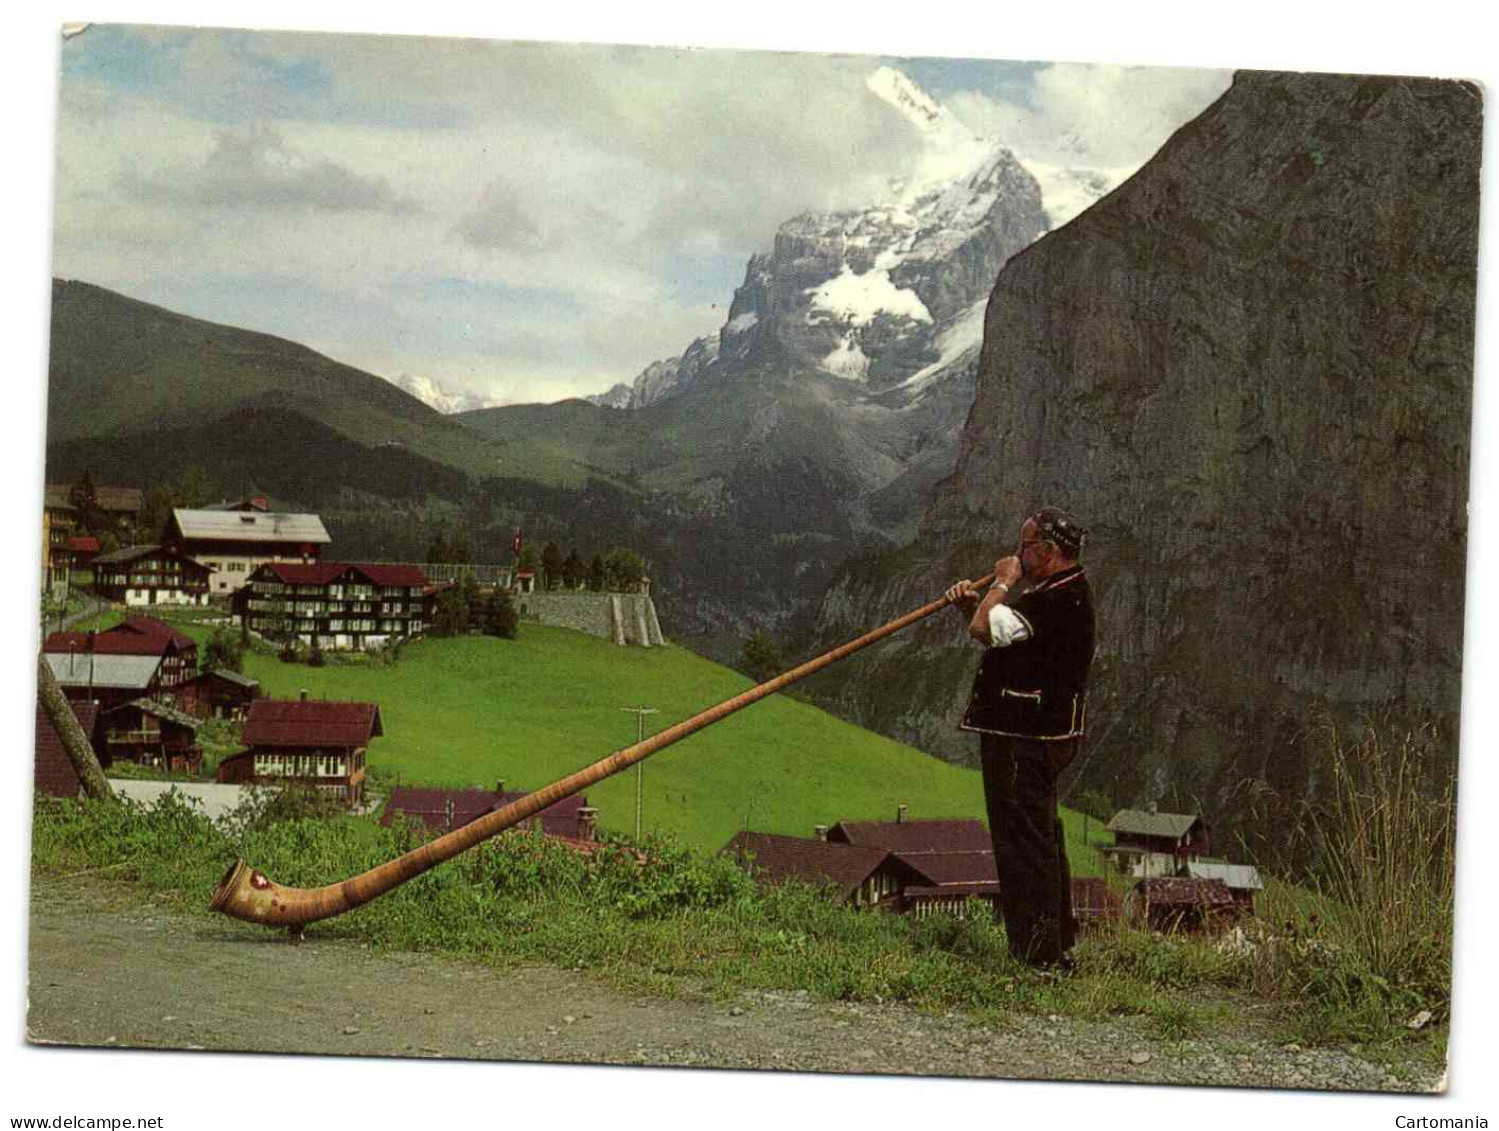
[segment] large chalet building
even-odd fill
[[[198,674],[198,645],[193,639],[158,619],[146,617],[131,617],[120,624],[101,632],[60,632],[49,634],[44,643],[44,653],[61,657],[115,656],[158,657],[161,661],[155,672],[155,688],[170,691],[190,681]]]
[[[394,637],[420,636],[428,622],[428,579],[421,569],[413,565],[318,562],[314,563],[267,562],[256,568],[235,603],[249,630],[270,638],[290,636],[323,649],[344,650],[381,646]]]
[[[95,591],[101,596],[129,607],[176,606],[207,606],[210,595],[210,572],[207,567],[177,550],[160,544],[128,547],[96,556],[93,561]]]
[[[331,793],[352,807],[363,803],[366,754],[370,741],[384,733],[377,704],[361,702],[309,700],[305,695],[299,700],[256,699],[250,704],[243,727],[242,740],[250,749],[220,761],[216,777],[219,782],[258,785],[304,785]]]
[[[214,595],[229,595],[241,589],[257,567],[266,562],[317,562],[332,540],[318,515],[276,512],[264,509],[264,500],[252,499],[234,505],[237,509],[174,509],[168,524],[165,541],[208,568],[210,592]]]
[[[77,508],[69,501],[67,487],[47,486],[44,493],[43,522],[43,584],[47,594],[58,600],[66,599],[73,556],[67,545],[76,528],[78,516]]]

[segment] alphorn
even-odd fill
[[[215,889],[209,908],[243,921],[288,929],[296,941],[307,924],[333,917],[360,906],[549,807],[559,801],[625,769],[704,728],[950,605],[947,595],[691,717],[643,741],[617,751],[591,765],[457,829],[436,838],[392,860],[342,882],[306,890],[277,884],[239,859],[227,871]],[[971,584],[981,591],[993,582],[992,573]]]

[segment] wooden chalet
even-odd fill
[[[89,655],[156,656],[162,660],[158,672],[158,687],[171,690],[194,679],[198,664],[198,650],[196,641],[159,620],[145,617],[133,617],[110,629],[98,632],[61,632],[50,634],[44,643],[44,653],[61,655]]]
[[[44,657],[67,698],[74,702],[94,702],[106,711],[136,699],[156,697],[162,690],[160,675],[162,657],[158,655],[119,654],[107,652],[80,652],[58,653],[46,651]]]
[[[74,533],[78,519],[78,509],[70,502],[68,488],[47,486],[44,493],[42,546],[43,554],[44,585],[47,593],[58,600],[66,599],[73,558],[67,544]]]
[[[111,530],[125,542],[137,538],[145,498],[142,488],[105,485],[95,485],[94,490],[94,508],[108,523]],[[72,484],[52,484],[46,486],[46,492],[65,500],[71,500],[73,489]]]
[[[1200,879],[1156,876],[1143,879],[1135,884],[1124,899],[1124,912],[1127,917],[1160,933],[1215,931],[1227,926],[1238,915],[1238,908],[1226,884],[1220,879]]]
[[[200,718],[217,718],[237,721],[243,719],[250,705],[261,693],[261,684],[253,678],[222,668],[204,670],[177,688],[177,701],[182,709]]]
[[[1147,810],[1124,809],[1117,813],[1106,826],[1114,835],[1115,843],[1099,850],[1113,860],[1118,871],[1140,878],[1175,876],[1187,864],[1209,854],[1210,844],[1207,827],[1200,816],[1193,814],[1160,813],[1152,806]]]
[[[761,883],[777,883],[793,879],[828,888],[836,897],[857,907],[878,907],[895,910],[903,886],[921,879],[887,849],[775,834],[744,831],[735,835],[722,851],[743,861]]]
[[[1186,865],[1184,873],[1189,878],[1203,880],[1221,880],[1228,889],[1238,911],[1243,914],[1253,915],[1255,911],[1254,900],[1256,891],[1263,890],[1264,885],[1254,865],[1221,862],[1193,861]]]
[[[288,635],[326,650],[351,650],[381,646],[393,638],[419,636],[426,628],[428,577],[415,565],[318,562],[314,563],[269,562],[256,567],[236,603],[248,629],[270,638]]]
[[[422,822],[429,832],[438,835],[461,827],[527,796],[526,791],[506,791],[502,780],[493,792],[480,789],[455,790],[398,786],[393,789],[380,820],[381,825],[389,827],[398,815]],[[596,838],[597,812],[587,804],[586,795],[573,795],[557,802],[515,827],[525,830],[539,831],[548,836],[565,840],[592,843]]]
[[[255,500],[247,500],[243,509],[174,509],[168,524],[166,540],[207,567],[211,594],[228,596],[241,589],[258,567],[267,562],[317,562],[331,539],[318,515],[264,511],[254,505]]]
[[[132,546],[97,556],[94,560],[94,588],[99,595],[130,607],[146,607],[162,605],[203,606],[209,603],[209,571],[204,565],[176,549],[160,545]]]
[[[81,783],[59,735],[39,701],[36,710],[34,781],[36,790],[54,797],[73,799],[81,796]],[[99,706],[93,703],[69,703],[102,766],[110,765],[109,753],[103,742]]]
[[[249,707],[241,736],[249,750],[222,760],[217,771],[219,782],[260,785],[304,785],[327,791],[354,807],[363,801],[367,747],[372,739],[383,734],[378,706],[372,703],[309,700],[305,696],[299,700],[255,699]]]
[[[905,807],[900,805],[894,822],[862,821],[836,823],[827,833],[828,842],[884,849],[894,855],[913,875],[901,888],[899,910],[920,917],[939,912],[965,915],[969,899],[982,899],[993,911],[999,908],[1000,891],[991,838],[983,822],[973,818],[908,820]]]
[[[200,720],[175,708],[144,697],[116,707],[103,714],[104,741],[112,762],[132,762],[173,772],[200,773],[202,766],[202,752],[196,741]]]

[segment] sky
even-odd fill
[[[1311,1127],[1354,1131],[1417,1126],[1416,1119],[1496,1118],[1499,1078],[1489,1067],[1499,965],[1489,961],[1496,930],[1487,824],[1499,793],[1494,751],[1499,722],[1499,594],[1487,580],[1499,574],[1499,425],[1492,346],[1497,301],[1492,268],[1496,169],[1489,125],[1483,181],[1479,331],[1465,652],[1457,955],[1450,1090],[1432,1098],[1124,1086],[509,1065],[46,1049],[25,1044],[30,769],[25,758],[0,759],[0,906],[9,911],[0,934],[0,1116],[163,1115],[167,1131],[263,1129],[273,1100],[289,1111],[271,1117],[291,1126],[429,1127],[435,1106],[459,1126],[474,1120],[532,1125],[604,1120],[612,1131],[804,1127],[848,1123],[871,1127],[1051,1125],[1060,1121],[1130,1131],[1158,1131],[1165,1123],[1208,1122],[1218,1131]],[[118,0],[33,0],[10,14],[0,45],[0,84],[9,110],[0,211],[8,259],[0,275],[7,329],[6,411],[0,415],[0,448],[13,489],[0,495],[6,525],[22,532],[21,551],[0,556],[0,591],[15,647],[0,651],[0,727],[21,751],[33,728],[37,550],[26,547],[41,501],[50,273],[62,273],[52,223],[67,216],[56,157],[66,132],[58,27],[81,14],[124,22],[237,25],[519,39],[682,44],[859,53],[1087,60],[1122,66],[1144,63],[1215,69],[1248,67],[1471,77],[1495,90],[1499,61],[1468,0],[1424,0],[1419,9],[1277,0],[1226,8],[1221,20],[1198,0],[1162,0],[1147,7],[1088,0],[1007,10],[989,0],[864,0],[857,6],[772,0],[747,5],[621,5],[575,0],[567,5],[498,6],[431,0],[412,6],[349,5],[338,0]],[[107,194],[96,212],[100,260],[131,262],[108,238],[186,242],[186,234]],[[200,250],[178,257],[197,267],[200,290],[153,298],[193,313],[256,325],[193,305],[212,298]],[[159,147],[148,130],[136,134],[142,177],[155,170]],[[292,319],[295,295],[266,309]],[[135,130],[154,116],[132,101]],[[387,332],[367,323],[349,344]],[[949,100],[962,85],[940,87],[927,75],[930,88]],[[257,249],[242,240],[235,254],[253,258]],[[155,115],[164,126],[178,117],[163,107]],[[775,215],[756,241],[763,242],[783,216]]]
[[[702,50],[398,36],[257,32],[96,23],[63,44],[57,130],[53,270],[189,314],[288,337],[388,379],[414,373],[483,402],[547,401],[602,391],[721,327],[750,255],[770,249],[777,225],[799,213],[863,205],[920,156],[920,136],[864,83],[881,63],[901,68],[981,135],[1044,165],[1134,169],[1228,86],[1228,70],[735,50]]]

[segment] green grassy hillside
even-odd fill
[[[509,788],[537,789],[635,741],[637,717],[620,709],[641,704],[658,710],[645,718],[648,736],[751,687],[747,678],[677,647],[626,648],[570,630],[525,624],[517,641],[480,637],[418,641],[406,646],[396,666],[336,665],[316,669],[254,652],[246,656],[246,670],[275,698],[293,698],[304,688],[315,698],[373,701],[380,706],[385,735],[371,744],[370,768],[410,784],[493,787],[502,778]],[[808,836],[815,826],[847,819],[893,819],[899,804],[907,805],[910,818],[984,816],[979,772],[954,766],[782,695],[770,697],[642,762],[645,831],[672,833],[699,849],[716,850],[741,828]],[[586,791],[605,828],[631,832],[634,823],[636,770],[631,769]],[[1082,849],[1082,817],[1065,814],[1076,872],[1097,874],[1095,855]],[[189,616],[168,617],[203,642],[208,631]]]

